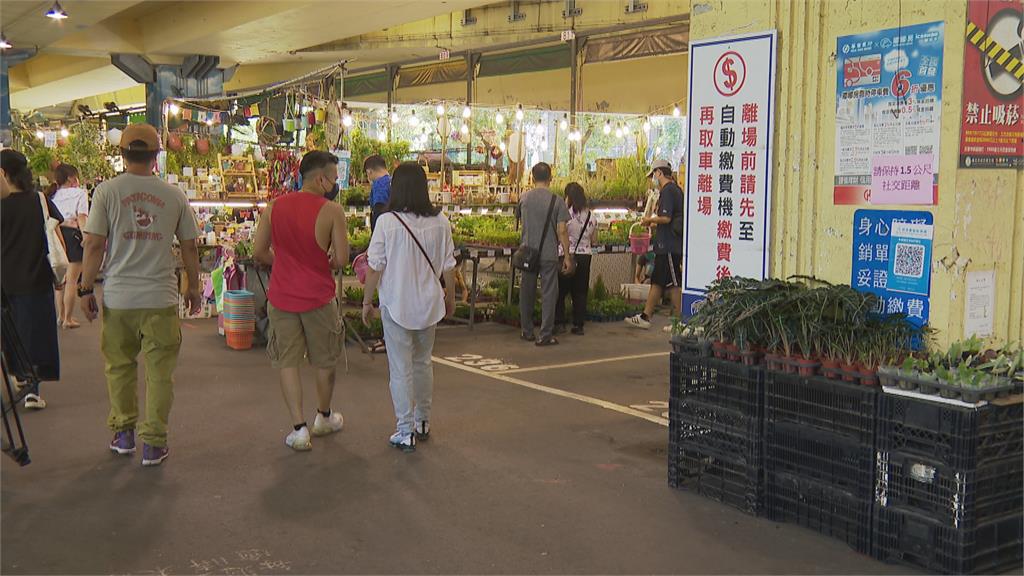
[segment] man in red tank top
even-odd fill
[[[338,357],[344,343],[343,327],[336,297],[337,289],[332,271],[342,268],[348,261],[349,250],[344,208],[333,201],[338,195],[338,157],[323,151],[312,151],[303,156],[299,169],[303,182],[301,191],[277,198],[262,214],[256,233],[253,255],[262,263],[273,267],[268,295],[268,314],[270,321],[268,352],[274,367],[280,369],[282,392],[294,427],[286,438],[286,445],[296,450],[311,450],[310,430],[303,416],[302,393],[299,368],[305,357],[317,371],[318,408],[312,428],[312,435],[320,436],[340,431],[343,425],[342,414],[331,409]]]

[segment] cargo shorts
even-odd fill
[[[325,369],[334,368],[341,353],[344,342],[344,329],[337,301],[333,301],[321,307],[307,312],[296,313],[279,310],[268,302],[269,325],[267,350],[274,369],[299,367],[306,357],[312,367]]]

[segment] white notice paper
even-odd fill
[[[995,270],[967,272],[966,283],[965,316],[964,323],[964,337],[977,336],[981,338],[992,336],[994,329],[993,323],[995,303]]]

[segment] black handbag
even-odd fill
[[[553,193],[552,195],[540,241],[540,248],[535,248],[525,243],[521,245],[513,254],[511,260],[512,266],[524,272],[539,273],[540,269],[541,253],[550,223],[556,199],[556,198]]]

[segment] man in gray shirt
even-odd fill
[[[551,167],[546,163],[541,162],[532,167],[532,177],[535,188],[522,195],[517,211],[522,223],[522,234],[521,243],[540,249],[540,272],[522,272],[520,302],[522,338],[528,341],[534,341],[533,311],[539,274],[542,292],[542,322],[539,336],[536,340],[537,347],[559,344],[553,335],[555,310],[558,293],[558,276],[560,268],[567,274],[572,272],[574,265],[570,251],[567,224],[569,216],[565,202],[548,190],[552,179]],[[558,257],[558,244],[562,244],[562,253],[567,255],[560,267]],[[546,236],[543,231],[547,224],[548,228]],[[549,207],[551,213],[550,222],[548,218]]]

